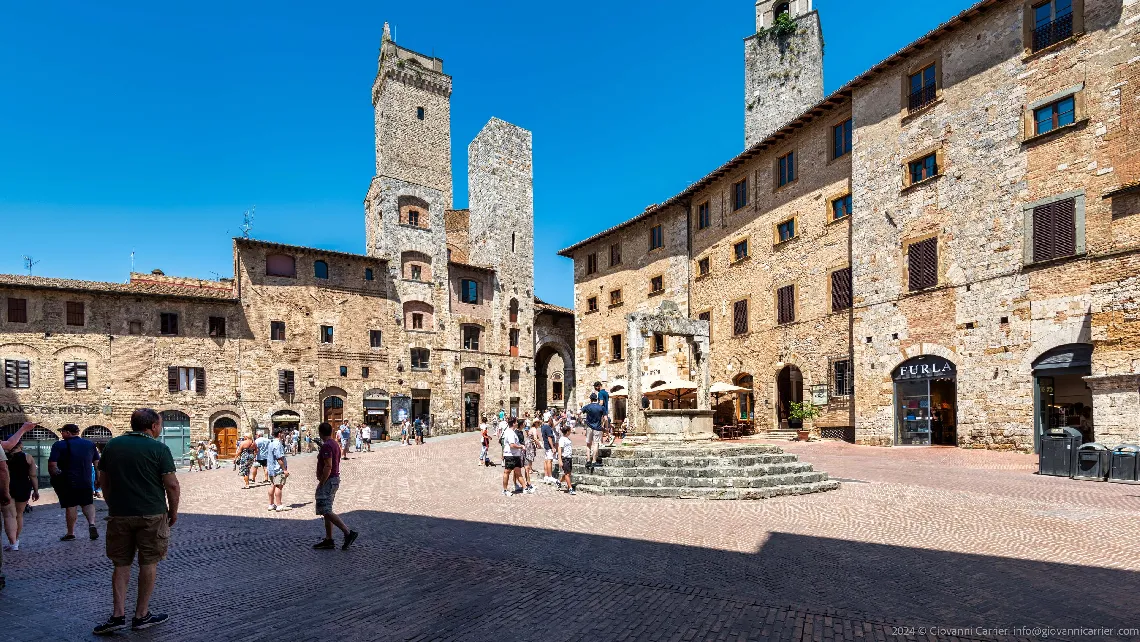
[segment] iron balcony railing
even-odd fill
[[[1033,48],[1035,52],[1067,39],[1073,35],[1073,17],[1071,13],[1059,17],[1050,22],[1036,28],[1033,33]]]
[[[934,102],[936,98],[936,85],[928,85],[910,94],[908,102],[910,111],[914,111],[922,108]]]

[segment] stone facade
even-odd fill
[[[1087,436],[1110,444],[1140,439],[1137,312],[1140,277],[1136,134],[1140,1],[1087,0],[1043,27],[1036,25],[1038,8],[1010,0],[985,0],[802,112],[775,125],[770,135],[663,205],[562,252],[574,259],[579,337],[592,323],[581,290],[598,288],[583,269],[587,254],[631,237],[644,220],[684,208],[691,243],[678,251],[688,258],[684,294],[690,315],[712,317],[712,377],[729,383],[740,372],[753,380],[756,429],[782,428],[785,384],[775,372],[797,365],[804,392],[829,392],[824,415],[813,423],[826,435],[844,427],[847,438],[877,446],[906,443],[901,431],[905,412],[896,384],[900,365],[946,359],[956,371],[942,380],[936,424],[953,426],[948,442],[965,447],[1031,450],[1049,422],[1081,422]],[[1070,250],[1049,256],[1051,237],[1033,227],[1049,224],[1051,207],[1070,211]],[[836,309],[831,274],[848,266],[851,271],[851,310]],[[798,177],[783,189],[771,178],[787,151],[799,151]],[[794,323],[781,323],[774,289],[794,285]],[[604,276],[608,284],[646,280],[646,267],[632,263]],[[795,241],[768,240],[773,224],[795,219]],[[851,118],[851,153],[837,154],[837,125]],[[836,223],[829,203],[849,192],[851,217]],[[734,328],[734,305],[748,299],[748,328]],[[748,204],[738,208],[737,187],[747,178]],[[836,364],[846,359],[854,396]],[[748,239],[747,256],[740,257],[734,246]],[[1053,108],[1058,120],[1037,124]],[[799,78],[815,76],[815,60]],[[739,417],[744,399],[730,402]],[[762,11],[757,30],[769,26]],[[1079,357],[1091,350],[1091,364]]]
[[[574,377],[573,320],[571,311],[535,301],[533,284],[533,187],[530,132],[493,118],[470,146],[469,210],[451,210],[449,80],[441,61],[395,45],[386,26],[372,99],[376,112],[376,172],[364,200],[366,253],[361,255],[235,238],[233,278],[213,281],[133,273],[128,285],[0,275],[0,359],[12,376],[0,390],[0,431],[29,417],[55,431],[65,421],[123,432],[133,408],[147,406],[169,413],[166,440],[175,451],[192,441],[218,439],[224,454],[232,434],[284,423],[312,428],[327,418],[372,423],[377,436],[402,416],[430,416],[435,435],[472,428],[484,416],[503,410],[519,414],[550,405],[551,375]],[[71,383],[82,372],[83,387]]]
[[[766,138],[785,124],[822,100],[824,96],[823,73],[823,37],[818,13],[812,10],[812,0],[760,0],[756,5],[757,34],[745,39],[745,148],[750,147]],[[793,21],[794,31],[785,34],[776,23],[778,9]]]

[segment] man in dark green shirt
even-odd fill
[[[99,479],[109,513],[106,531],[106,555],[114,563],[113,584],[113,616],[93,630],[96,635],[106,635],[125,628],[125,601],[132,563],[137,552],[139,564],[137,607],[130,627],[135,630],[145,629],[165,621],[168,615],[149,612],[149,601],[155,585],[158,561],[165,559],[171,527],[176,523],[180,491],[171,451],[157,439],[161,433],[162,423],[159,415],[151,409],[138,409],[131,415],[131,432],[111,440],[105,446],[99,464]]]

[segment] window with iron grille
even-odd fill
[[[920,109],[934,102],[937,96],[936,64],[931,64],[918,72],[909,76],[908,108],[912,111]]]
[[[779,158],[777,162],[778,178],[778,186],[782,187],[796,180],[796,175],[795,152],[788,152],[787,154]]]
[[[1070,96],[1066,98],[1034,110],[1034,130],[1037,135],[1044,134],[1064,126],[1071,125],[1075,122],[1075,96]]]
[[[597,264],[597,253],[589,253],[586,258],[586,274],[589,275],[596,273],[598,269]]]
[[[839,158],[851,152],[852,148],[852,120],[848,119],[841,123],[833,127],[833,158]]]
[[[621,334],[616,334],[611,336],[611,359],[614,361],[621,361],[623,358],[623,338]]]
[[[659,333],[654,333],[653,338],[653,353],[661,353],[665,351],[665,336]]]
[[[463,348],[467,350],[479,350],[479,343],[481,328],[477,326],[472,326],[463,326],[462,330]]]
[[[84,302],[66,302],[66,324],[72,326],[81,326],[85,325]]]
[[[748,239],[744,239],[739,241],[733,245],[734,261],[740,261],[749,257]]]
[[[661,248],[664,246],[663,231],[663,226],[659,224],[651,228],[650,232],[649,245],[650,250]]]
[[[510,390],[515,392],[519,391],[520,387],[520,382],[521,376],[519,370],[511,370],[509,376],[510,386]]]
[[[840,220],[846,218],[851,215],[852,203],[852,198],[850,194],[848,194],[832,201],[832,220]]]
[[[552,384],[551,397],[552,401],[563,401],[563,382],[559,381],[553,381]]]
[[[599,362],[598,347],[598,341],[592,339],[588,341],[587,348],[587,363],[591,365],[595,365]]]
[[[212,316],[208,318],[208,334],[212,337],[226,337],[226,319],[223,317]]]
[[[908,286],[910,291],[915,291],[933,287],[938,284],[938,262],[937,237],[910,244],[908,250],[908,269],[909,273]]]
[[[663,280],[663,276],[659,275],[651,278],[650,289],[650,294],[655,294],[660,293],[664,291]]]
[[[295,378],[294,371],[290,370],[278,370],[278,393],[281,395],[293,395],[295,392],[294,380]]]
[[[711,215],[709,205],[707,201],[698,205],[698,229],[705,229],[711,226]]]
[[[278,341],[284,341],[286,338],[286,326],[284,322],[278,321],[271,321],[271,340]]]
[[[4,360],[5,382],[6,387],[11,388],[30,388],[30,362],[26,360]]]
[[[789,220],[782,222],[777,225],[777,234],[778,242],[782,243],[792,239],[796,236],[796,230],[795,219],[789,219]]]
[[[1035,207],[1032,212],[1032,252],[1033,262],[1046,261],[1076,255],[1076,199],[1071,198]]]
[[[712,337],[711,311],[706,311],[698,314],[698,319],[705,321],[709,323],[709,339],[711,344]]]
[[[377,348],[382,347],[382,330],[369,330],[369,342],[371,348]]]
[[[598,309],[598,302],[597,297],[591,297],[587,299],[587,312],[596,312]]]
[[[64,362],[64,388],[67,390],[83,390],[88,389],[88,375],[86,362]]]
[[[914,184],[935,176],[939,173],[936,153],[932,153],[909,163],[909,171],[910,183]]]
[[[610,245],[610,260],[609,265],[613,267],[621,264],[622,260],[621,249],[620,243]]]
[[[704,257],[698,261],[698,276],[706,276],[710,273],[711,269],[711,262],[709,257]]]
[[[476,304],[479,302],[479,284],[476,280],[470,279],[461,279],[461,300],[463,303]]]
[[[738,210],[748,205],[748,179],[745,178],[733,185],[733,206],[734,210]]]
[[[1034,52],[1040,50],[1067,39],[1073,35],[1073,17],[1072,0],[1053,0],[1033,6],[1034,29],[1032,35],[1032,48]]]
[[[789,285],[777,289],[777,324],[783,324],[791,323],[795,321],[795,285]]]
[[[832,360],[830,369],[831,385],[831,395],[835,397],[850,397],[853,393],[854,381],[851,360],[847,358]]]
[[[167,335],[178,335],[178,313],[160,313],[160,334]]]
[[[411,358],[411,367],[415,370],[425,370],[429,368],[430,349],[425,348],[412,348],[410,352]]]
[[[322,325],[320,328],[320,343],[325,344],[332,344],[334,339],[334,330],[332,326]]]
[[[622,290],[618,289],[610,292],[610,306],[613,307],[620,306],[623,302]]]
[[[9,297],[7,300],[7,321],[14,323],[27,323],[27,303],[26,299],[20,298],[13,298]]]
[[[206,392],[205,370],[200,367],[168,367],[168,392],[175,393],[182,391],[187,391],[194,392],[203,396]]]
[[[314,261],[314,277],[320,279],[328,279],[328,263],[322,260]]]
[[[740,300],[733,303],[733,335],[742,335],[747,333],[749,329],[748,310],[748,300]]]
[[[850,267],[832,272],[831,279],[832,309],[834,313],[852,308],[852,275],[851,268]]]

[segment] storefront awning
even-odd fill
[[[1047,352],[1034,361],[1033,370],[1035,374],[1050,375],[1073,374],[1091,374],[1091,361],[1093,346],[1089,344],[1070,344],[1053,349]]]
[[[273,423],[300,423],[300,417],[296,415],[276,415],[271,418]]]

